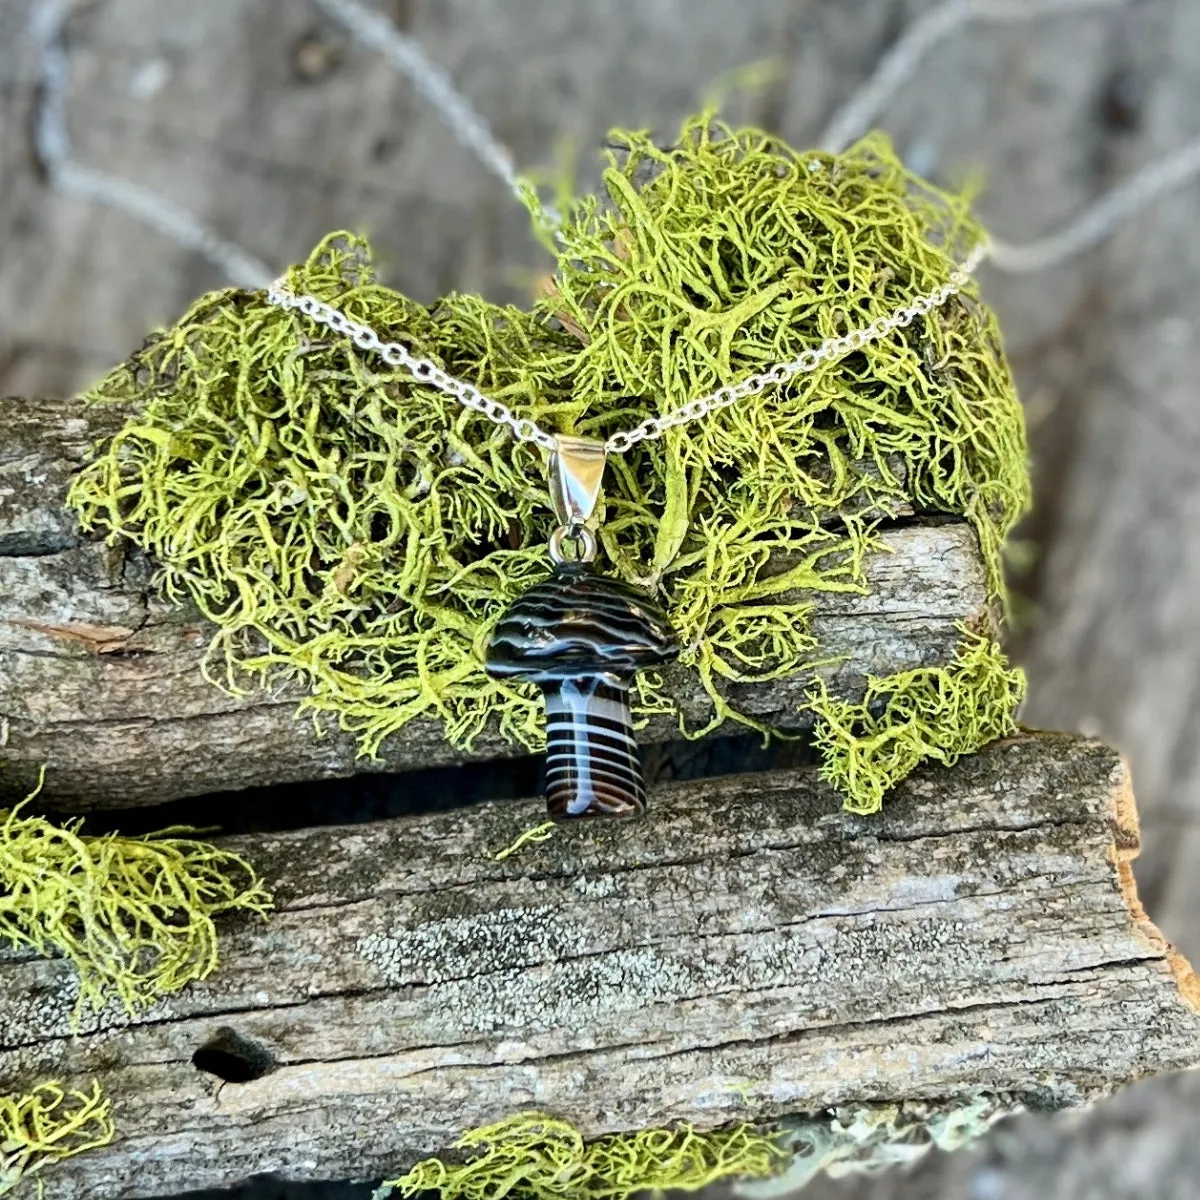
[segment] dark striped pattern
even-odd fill
[[[609,673],[628,678],[640,669],[672,660],[678,653],[676,638],[664,613],[648,596],[620,580],[594,574],[586,568],[566,565],[522,595],[497,624],[488,648],[487,669],[492,676],[524,678],[540,683],[598,673]]]
[[[547,727],[547,806],[550,817],[558,818],[639,816],[646,808],[646,795],[638,750],[631,731],[628,684],[597,676],[545,684]]]
[[[646,797],[638,750],[632,734],[628,690],[636,671],[672,660],[678,653],[677,641],[664,613],[645,595],[621,581],[594,574],[584,565],[563,565],[546,580],[527,591],[498,622],[488,647],[487,670],[493,676],[528,680],[539,684],[545,693],[547,716],[547,803],[550,816],[563,819],[596,816],[624,817],[637,815],[645,809]]]

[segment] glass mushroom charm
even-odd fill
[[[604,460],[603,444],[559,436],[551,462],[551,495],[560,524],[549,544],[555,572],[520,597],[497,623],[488,647],[486,664],[489,675],[538,683],[545,695],[547,730],[547,808],[554,819],[637,816],[645,810],[646,792],[630,716],[629,687],[637,671],[673,660],[680,649],[665,614],[650,598],[622,581],[598,575],[589,566],[596,549],[595,535],[584,526],[598,499]],[[575,543],[579,556],[571,561],[563,555],[565,542]]]

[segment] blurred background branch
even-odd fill
[[[73,0],[39,0],[33,11],[32,31],[42,62],[41,101],[37,115],[35,138],[39,159],[51,183],[62,191],[117,208],[214,264],[238,285],[264,287],[274,274],[245,250],[210,229],[160,195],[134,183],[82,165],[72,155],[65,111],[70,69],[63,31]],[[838,153],[871,129],[897,91],[914,77],[925,57],[944,41],[970,24],[1020,22],[1090,10],[1115,8],[1126,0],[947,0],[915,20],[881,58],[872,74],[833,115],[817,144]],[[405,75],[459,143],[520,200],[521,183],[511,155],[449,77],[426,56],[418,42],[400,32],[381,13],[356,0],[312,0],[366,48],[379,53]],[[1200,175],[1199,137],[1168,157],[1145,167],[1081,213],[1059,232],[1026,244],[993,241],[989,258],[1000,270],[1021,273],[1047,269],[1096,246],[1145,205]]]

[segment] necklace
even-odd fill
[[[629,689],[638,671],[672,661],[679,653],[678,641],[662,608],[639,589],[591,570],[599,544],[590,523],[601,494],[606,458],[663,436],[669,429],[706,419],[732,405],[838,359],[939,308],[963,288],[991,248],[982,241],[940,287],[918,296],[869,324],[804,351],[796,358],[774,365],[601,440],[553,433],[438,366],[313,296],[294,294],[278,279],[266,293],[270,304],[299,312],[408,374],[509,430],[517,441],[533,443],[548,451],[549,503],[558,521],[547,546],[554,572],[519,598],[499,619],[487,649],[486,668],[490,676],[538,683],[545,697],[547,726],[546,798],[549,814],[557,819],[637,816],[645,810],[646,792],[630,714]]]

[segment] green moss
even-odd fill
[[[723,1179],[766,1177],[781,1170],[788,1159],[778,1140],[744,1127],[702,1133],[687,1125],[608,1136],[589,1143],[571,1124],[539,1113],[525,1113],[464,1134],[455,1145],[465,1152],[465,1161],[449,1164],[436,1157],[420,1162],[401,1178],[387,1182],[375,1194],[377,1200],[397,1192],[405,1198],[428,1192],[442,1200],[553,1200],[562,1196],[580,1200],[624,1200],[641,1191],[696,1190]]]
[[[221,292],[207,296],[94,389],[91,399],[135,406],[139,415],[79,474],[70,496],[85,526],[129,538],[155,555],[166,595],[192,598],[219,627],[207,670],[231,689],[289,675],[308,685],[304,710],[356,733],[365,754],[417,716],[440,718],[451,743],[467,747],[487,724],[530,749],[542,745],[540,697],[534,687],[486,678],[481,651],[502,608],[546,572],[545,541],[551,527],[540,451],[298,316],[270,306],[261,293]],[[553,430],[603,436],[877,318],[940,284],[982,234],[963,196],[939,191],[905,171],[882,136],[872,136],[843,154],[799,153],[753,129],[734,132],[703,118],[687,123],[672,151],[626,132],[605,173],[606,198],[584,197],[567,206],[552,279],[530,312],[457,293],[424,307],[377,283],[363,241],[335,234],[289,274],[290,287],[329,300]],[[863,555],[887,540],[879,516],[903,505],[966,516],[977,530],[995,596],[1002,596],[999,545],[1029,499],[1022,420],[994,317],[968,288],[931,316],[706,422],[673,431],[610,464],[601,532],[606,568],[659,593],[683,639],[683,661],[713,697],[711,720],[684,731],[696,735],[726,719],[756,723],[721,696],[723,684],[800,673],[828,656],[808,625],[814,593],[866,590]],[[641,709],[673,711],[673,703],[645,679]]]
[[[37,1195],[42,1195],[41,1171],[66,1158],[111,1143],[115,1132],[110,1112],[110,1102],[104,1096],[98,1083],[94,1083],[90,1091],[67,1091],[56,1082],[45,1082],[22,1096],[0,1096],[0,1196],[9,1195],[22,1181],[37,1177]]]
[[[34,815],[24,815],[22,805],[0,813],[0,941],[27,946],[42,955],[60,954],[76,966],[81,984],[75,1017],[89,1007],[97,1011],[114,998],[131,1012],[210,974],[217,964],[218,950],[214,917],[230,911],[268,912],[271,899],[252,868],[242,857],[204,842],[174,835],[191,832],[180,827],[144,837],[80,836],[78,821],[61,827]]]
[[[886,677],[869,677],[866,693],[861,703],[832,698],[821,681],[813,691],[813,707],[818,718],[814,739],[823,752],[822,776],[844,796],[846,809],[865,814],[879,811],[885,792],[922,762],[930,759],[948,766],[991,741],[1017,732],[1013,714],[1025,695],[1025,674],[1018,668],[1010,669],[1000,647],[988,638],[963,629],[963,640],[952,663],[945,667],[921,668]]]

